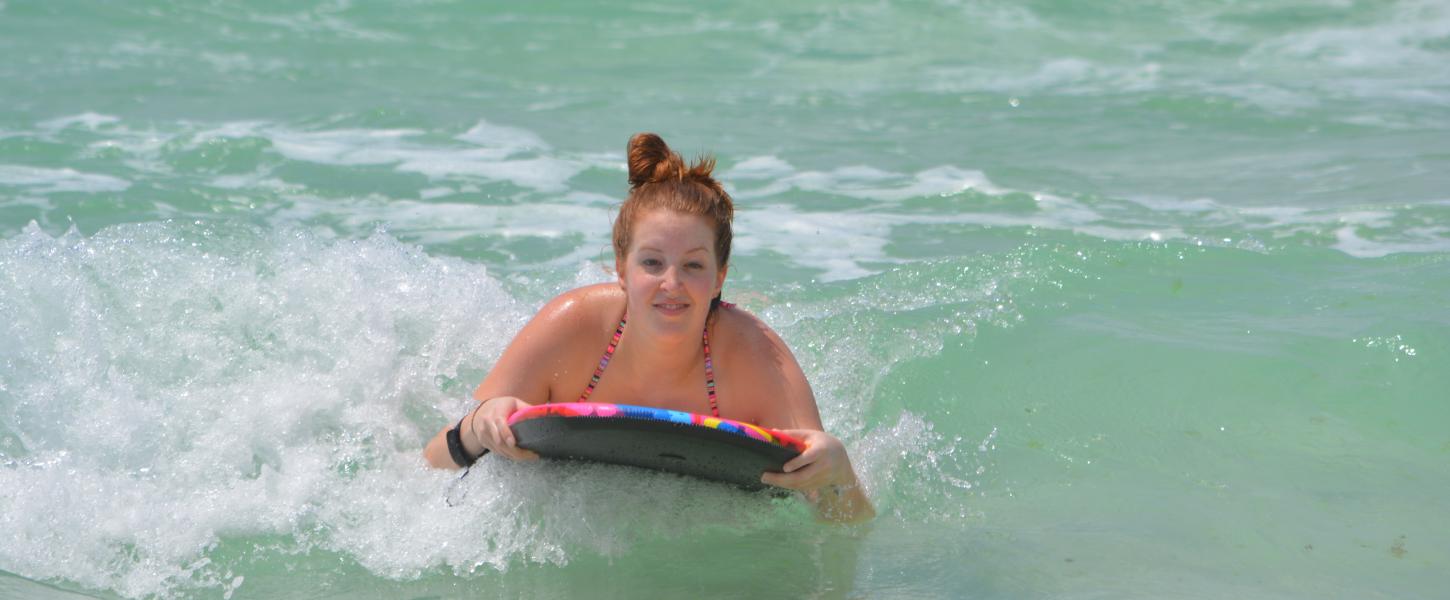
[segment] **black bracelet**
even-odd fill
[[[460,468],[464,468],[472,466],[479,459],[490,452],[486,447],[478,456],[469,456],[461,440],[460,429],[467,416],[465,416],[452,428],[447,431],[445,435],[449,452],[452,459]]]

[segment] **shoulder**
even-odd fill
[[[618,318],[618,314],[610,311],[623,309],[623,293],[614,285],[598,285],[569,290],[552,299],[518,332],[475,392],[474,397],[481,400],[499,396],[515,396],[531,404],[544,403],[556,396],[556,383],[562,380],[574,381],[579,366],[590,362],[584,355],[586,348],[595,346],[606,333],[601,333],[609,320]]]
[[[746,420],[769,427],[786,428],[820,428],[820,421],[811,387],[797,360],[781,336],[758,317],[740,308],[722,308],[717,315],[712,336],[720,338],[721,354],[728,352],[728,357],[722,357],[721,373],[729,373],[731,386],[737,394],[732,395]]]
[[[588,334],[601,327],[606,327],[612,332],[625,305],[624,293],[616,284],[603,283],[569,290],[553,298],[540,309],[528,327],[543,331],[564,334]]]
[[[769,359],[782,352],[789,356],[789,349],[779,335],[757,316],[737,306],[722,306],[716,313],[712,334],[718,339],[725,340],[732,348],[741,351],[743,357],[758,360]]]

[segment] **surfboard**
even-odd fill
[[[631,466],[674,473],[733,484],[749,490],[758,490],[769,487],[759,481],[765,471],[780,472],[784,464],[806,450],[803,442],[779,431],[739,421],[659,408],[586,402],[537,405],[520,410],[510,416],[509,421],[519,447],[533,451],[546,458],[588,461]]]

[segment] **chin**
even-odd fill
[[[703,322],[703,311],[700,307],[693,305],[681,311],[675,312],[658,309],[652,305],[650,311],[651,319],[661,330],[670,331],[677,329],[681,331],[697,329],[696,322]]]

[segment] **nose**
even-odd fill
[[[679,271],[677,267],[668,267],[663,275],[662,286],[668,290],[675,290],[681,288],[682,284]]]

